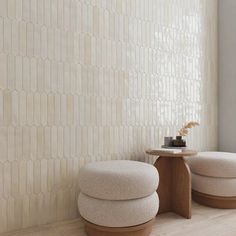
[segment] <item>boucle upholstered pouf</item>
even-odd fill
[[[220,152],[200,152],[196,157],[190,158],[186,160],[191,170],[192,176],[192,181],[193,199],[198,202],[205,205],[218,208],[236,208],[236,154],[232,153]]]
[[[85,230],[89,236],[108,236],[112,235],[133,236],[147,236],[151,233],[152,219],[156,216],[159,206],[159,200],[156,192],[159,182],[159,176],[155,167],[146,163],[131,161],[123,161],[107,161],[90,163],[80,169],[79,178],[79,184],[81,192],[79,196],[78,203],[79,211],[85,222]]]

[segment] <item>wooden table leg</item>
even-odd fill
[[[189,167],[185,162],[184,158],[172,158],[172,210],[176,213],[188,219],[192,218],[191,217],[191,175]]]
[[[186,218],[191,218],[191,176],[189,168],[182,157],[175,158],[171,157],[159,157],[154,165],[158,170],[160,178],[160,182],[157,191],[160,200],[159,213],[164,213],[170,211],[172,211]]]

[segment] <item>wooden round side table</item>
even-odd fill
[[[159,156],[154,165],[157,169],[159,173],[160,179],[159,186],[157,190],[158,195],[160,200],[159,210],[158,214],[167,212],[172,211],[190,220],[192,214],[191,213],[191,173],[189,167],[185,162],[184,157],[190,157],[196,155],[198,151],[189,150],[185,150],[179,153],[170,153],[164,152],[160,150],[147,150],[146,153],[150,155]]]

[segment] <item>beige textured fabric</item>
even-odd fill
[[[202,193],[213,195],[215,196],[234,197],[236,196],[236,178],[224,178],[208,177],[199,175],[192,173],[192,189]]]
[[[236,177],[236,154],[234,153],[218,152],[201,152],[195,157],[187,158],[185,159],[193,173],[205,176],[213,177],[232,178]]]
[[[82,217],[88,221],[98,225],[110,227],[124,227],[133,226],[144,223],[150,220],[155,217],[158,211],[159,205],[159,200],[156,192],[151,195],[147,197],[142,198],[133,200],[120,201],[116,201],[102,200],[90,197],[80,192],[78,203],[79,210]]]
[[[80,169],[79,174],[79,184],[81,191],[89,196],[100,199],[113,200],[124,200],[141,198],[149,195],[156,191],[159,183],[159,175],[155,167],[149,164],[141,162],[124,160],[117,160],[115,161],[111,161],[93,162],[88,164]]]

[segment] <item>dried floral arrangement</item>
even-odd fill
[[[193,127],[201,125],[197,122],[193,121],[192,121],[188,123],[183,126],[178,132],[179,135],[182,136],[187,136],[189,131],[189,129],[193,128]]]

